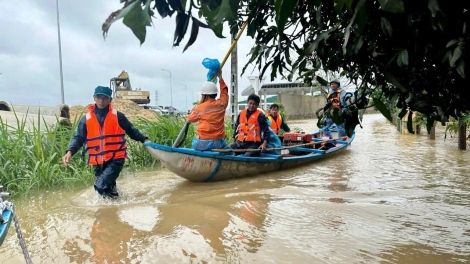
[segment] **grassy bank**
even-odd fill
[[[39,122],[41,117],[37,114],[37,121],[33,123],[27,121],[31,116],[23,118],[16,117],[16,122],[7,122],[0,118],[0,184],[4,186],[7,191],[13,194],[26,194],[34,190],[47,190],[65,188],[80,185],[92,185],[94,178],[91,167],[87,165],[87,156],[82,157],[81,152],[83,148],[72,157],[69,168],[62,165],[62,158],[68,146],[69,142],[76,130],[78,124],[78,120],[68,127],[64,126],[60,127]],[[133,124],[153,142],[165,145],[172,145],[186,121],[184,118],[168,117],[161,117],[153,121],[141,118]],[[159,166],[158,161],[154,159],[140,142],[136,142],[128,138],[129,159],[127,163],[127,169],[135,171],[152,169]],[[191,142],[195,133],[194,126],[190,125],[183,147],[191,147]],[[234,129],[226,123],[226,132],[230,137]]]

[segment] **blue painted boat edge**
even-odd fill
[[[12,217],[12,212],[9,210],[5,210],[2,215],[6,222],[2,224],[0,224],[0,246],[2,245],[5,239],[12,221],[13,215]]]
[[[310,159],[325,155],[336,151],[345,147],[350,144],[353,140],[355,136],[355,131],[348,141],[344,141],[336,140],[336,142],[342,144],[342,146],[337,147],[330,149],[326,151],[320,150],[315,150],[311,151],[312,153],[306,155],[293,157],[285,157],[281,158],[280,156],[274,157],[275,155],[270,156],[272,157],[247,157],[243,155],[233,156],[235,155],[228,155],[222,154],[218,152],[202,151],[198,151],[193,149],[185,148],[175,148],[168,146],[161,145],[153,142],[144,142],[144,145],[152,148],[157,149],[168,152],[172,152],[207,158],[213,158],[223,160],[243,161],[248,162],[265,163],[280,162],[301,161]],[[312,135],[316,135],[320,133],[319,131],[312,134]]]

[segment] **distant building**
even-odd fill
[[[260,106],[258,107],[268,110],[271,104],[278,100],[278,94],[283,93],[294,93],[304,95],[309,95],[316,96],[321,95],[320,87],[319,85],[314,87],[304,83],[295,83],[292,82],[288,83],[271,83],[263,84],[258,92],[261,99]],[[251,94],[255,93],[255,90],[252,85],[251,85],[242,91],[242,96],[248,96]],[[246,108],[246,100],[238,102],[238,111]],[[274,95],[276,96],[267,97],[267,95]]]
[[[266,104],[264,104],[264,99],[261,99],[259,107],[264,109],[265,111],[270,108],[271,105],[277,101],[278,101],[278,96],[276,95],[277,96],[273,96],[266,98]],[[247,108],[247,100],[243,100],[238,102],[238,110],[239,112]],[[267,105],[266,106],[266,107],[263,106]]]

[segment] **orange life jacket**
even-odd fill
[[[261,110],[257,110],[252,113],[248,120],[247,121],[246,113],[247,115],[247,110],[245,109],[240,112],[239,125],[237,129],[238,133],[238,135],[237,140],[242,141],[257,142],[261,142],[261,133],[259,124],[258,120],[258,116],[263,112]]]
[[[330,97],[330,96],[332,94],[328,93],[329,102],[330,100],[332,103],[333,108],[337,108],[340,109],[341,107],[341,103],[340,99],[341,91],[343,90],[339,89],[336,89],[338,90],[334,91],[336,94],[336,96],[331,98]]]
[[[107,161],[114,158],[127,158],[125,134],[125,130],[119,126],[117,115],[117,110],[112,108],[111,104],[109,104],[109,110],[106,116],[102,127],[101,127],[97,118],[93,111],[95,107],[93,104],[88,107],[89,112],[86,115],[86,124],[87,132],[86,147],[85,151],[88,151],[89,157],[87,162],[91,165],[97,165],[102,164]]]
[[[280,114],[278,113],[275,121],[271,114],[267,115],[268,118],[271,122],[270,127],[276,135],[278,135],[280,131],[280,129],[282,122],[282,118]]]

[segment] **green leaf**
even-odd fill
[[[458,46],[455,48],[453,53],[452,58],[451,58],[449,63],[450,67],[455,67],[455,66],[457,62],[461,57],[463,53],[464,45],[463,41],[462,43],[461,41]]]
[[[166,1],[167,0],[155,0],[155,4],[154,8],[156,8],[161,17],[164,18],[168,16],[171,16],[171,14],[170,10],[169,5]]]
[[[359,52],[360,50],[363,45],[364,41],[362,37],[360,37],[357,42],[354,48],[354,54],[360,53]]]
[[[433,18],[434,17],[435,17],[437,12],[441,12],[441,9],[440,8],[437,0],[428,0],[428,7],[431,12]]]
[[[466,123],[469,122],[470,122],[470,114],[468,114],[462,118],[461,121]]]
[[[178,12],[183,12],[185,11],[181,0],[167,0],[169,5],[170,5],[172,9],[177,11]]]
[[[276,78],[277,74],[276,72],[279,66],[280,62],[280,56],[277,56],[273,59],[274,61],[272,65],[271,80],[274,80]]]
[[[402,67],[407,68],[408,66],[408,51],[405,49],[401,51],[400,52],[397,59],[397,63],[399,67]]]
[[[457,72],[459,73],[461,77],[465,79],[465,60],[461,60],[457,67],[456,68]]]
[[[446,45],[446,48],[450,48],[456,45],[460,40],[458,39],[454,39],[450,40]]]
[[[379,2],[383,11],[392,13],[403,14],[404,12],[404,1],[402,0],[379,0]]]
[[[189,17],[187,14],[179,12],[176,17],[176,26],[175,30],[173,43],[173,47],[178,46],[181,41],[186,33],[189,23]]]
[[[140,7],[140,1],[136,1],[134,2],[130,2],[121,9],[112,13],[111,14],[102,25],[103,37],[106,38],[108,32],[111,25],[116,21],[120,19],[125,17],[131,10],[133,10],[136,5]]]
[[[388,81],[393,85],[399,89],[400,91],[404,93],[407,92],[407,89],[390,74],[386,74],[386,76],[385,76]]]
[[[298,4],[298,0],[275,0],[275,11],[276,13],[275,18],[278,29],[281,37],[283,32],[284,32],[285,26],[289,17],[293,12]]]
[[[383,102],[379,99],[374,97],[373,100],[373,102],[375,106],[382,114],[385,117],[391,122],[392,122],[392,117],[389,110],[387,108]]]
[[[352,5],[354,1],[355,0],[346,0],[346,6],[347,10],[352,11]]]
[[[150,27],[152,22],[151,16],[153,13],[150,9],[150,5],[151,1],[149,0],[147,0],[147,1],[143,10],[143,17],[145,25]]]
[[[406,114],[408,111],[406,107],[402,108],[402,109],[398,115],[398,116],[400,120],[403,119],[403,118]]]
[[[321,77],[320,76],[316,76],[316,80],[323,86],[328,86],[328,82]]]
[[[199,22],[197,19],[193,18],[192,19],[192,23],[191,34],[187,44],[186,45],[183,50],[183,53],[196,41],[198,35],[199,27]]]
[[[217,13],[213,18],[215,24],[222,24],[224,20],[225,21],[229,21],[236,20],[237,16],[237,13],[232,11],[232,8],[230,4],[230,0],[222,0],[221,4],[219,8],[215,10]]]
[[[136,37],[140,40],[140,44],[142,45],[145,41],[146,35],[146,26],[148,23],[149,16],[148,15],[148,11],[142,10],[140,3],[140,1],[139,1],[132,3],[132,9],[125,16],[123,20],[123,22],[126,26],[130,28]]]
[[[249,63],[246,63],[242,70],[242,75],[243,75],[245,71],[248,66],[249,65],[257,58],[261,50],[262,45],[258,45],[254,47],[253,47],[250,51],[248,55],[252,54],[251,55],[251,56],[248,62]]]
[[[409,111],[407,122],[407,128],[409,132],[409,133],[413,134],[415,133],[413,129],[413,111]]]
[[[200,14],[205,17],[206,21],[208,25],[213,31],[216,36],[220,38],[226,38],[222,35],[223,29],[223,25],[222,21],[218,22],[218,19],[223,19],[223,14],[219,14],[219,9],[220,11],[221,7],[220,5],[216,10],[213,11],[209,9],[208,5],[202,5],[200,10]],[[223,0],[226,1],[228,0]],[[230,10],[230,5],[229,8]]]
[[[452,58],[452,52],[453,51],[449,50],[444,54],[442,61],[442,63],[449,63],[450,61],[451,56]]]
[[[388,37],[392,37],[393,33],[393,29],[389,20],[384,17],[381,17],[381,26],[382,30]]]
[[[335,11],[339,14],[341,14],[343,11],[343,9],[345,5],[347,0],[334,0],[335,6]]]
[[[260,76],[264,76],[264,74],[269,66],[275,61],[273,60],[270,61],[264,65],[264,66],[261,72],[260,71]]]
[[[356,19],[356,18],[360,12],[360,10],[364,9],[365,0],[359,0],[358,4],[356,6],[353,16],[350,21],[350,22],[346,28],[345,30],[343,46],[342,47],[343,51],[343,55],[345,55],[347,54],[347,50],[346,48],[349,40],[351,28],[353,26]],[[364,19],[364,17],[365,16],[361,15],[361,19]],[[358,24],[359,24],[359,20],[355,23]],[[361,24],[365,23],[362,20]],[[366,16],[368,15],[366,14],[365,14]],[[362,29],[359,30],[362,31]]]

